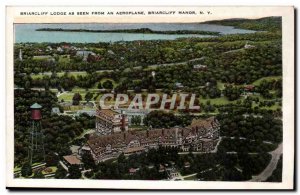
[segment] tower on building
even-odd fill
[[[41,110],[42,106],[36,103],[30,107],[31,111],[31,118],[32,122],[30,132],[30,145],[29,147],[28,158],[31,165],[34,162],[44,161],[45,159],[44,141],[42,140],[44,139],[41,126],[41,118],[42,120]]]
[[[19,60],[22,61],[23,61],[22,50],[20,48],[19,53]]]

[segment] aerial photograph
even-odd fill
[[[14,179],[22,179],[137,180],[197,181],[282,182],[283,136],[282,99],[282,17],[270,16],[262,18],[237,18],[188,23],[14,23],[14,30],[14,165]]]

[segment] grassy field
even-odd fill
[[[74,93],[72,92],[69,92],[65,93],[59,96],[58,99],[60,102],[61,100],[68,101],[72,101],[72,99],[74,95]],[[81,93],[81,97],[83,94],[84,93]]]
[[[225,89],[224,85],[225,84],[219,81],[217,81],[217,88],[220,90],[224,90]]]
[[[275,111],[273,110],[281,109],[281,106],[277,103],[275,103],[275,104],[269,107],[267,106],[259,107],[262,109],[271,110]],[[256,107],[254,106],[260,106],[258,104],[254,103],[252,104],[252,108]]]
[[[112,82],[114,89],[117,85],[117,83],[112,79],[108,78],[104,78],[99,82],[101,82],[102,86],[104,82],[108,80]]]
[[[58,97],[58,99],[59,101],[64,100],[66,102],[72,102],[73,97],[75,93],[79,93],[82,97],[82,101],[85,101],[85,96],[87,92],[86,91],[84,92],[67,92]],[[91,110],[94,108],[79,106],[71,106],[70,109],[66,109],[64,110],[75,111],[83,109],[87,110]],[[93,98],[92,97],[91,101],[95,101],[97,103],[99,102],[101,97],[102,97],[102,93],[101,92],[99,96],[98,93],[99,92],[90,92],[93,93]],[[115,101],[114,100],[108,101],[106,99],[106,104],[113,105],[114,105]],[[96,100],[94,100],[95,96],[96,98]]]
[[[79,75],[82,76],[86,76],[87,74],[87,72],[69,72],[68,75],[70,76],[74,76],[76,79]],[[59,72],[61,73],[58,73],[59,78],[60,77],[64,75],[66,73],[62,72]]]
[[[197,175],[194,175],[184,178],[184,180],[196,180],[197,179]]]
[[[69,93],[69,91],[64,93],[57,98],[60,100],[64,99],[62,100],[67,101],[72,101],[72,99],[75,93],[79,93],[82,97],[82,100],[85,100],[85,96],[88,92],[93,93],[93,98],[92,97],[91,102],[96,95],[97,96],[98,93],[100,93],[99,89],[89,89],[87,90],[83,88],[78,87],[74,87]]]
[[[264,80],[268,81],[276,79],[275,80],[281,79],[283,77],[281,76],[270,76],[268,77],[263,77],[253,82],[252,84],[257,86],[261,84],[260,83]],[[220,81],[217,81],[217,87],[219,90],[223,90],[225,89],[224,85],[227,84]],[[241,87],[246,86],[244,85],[236,85],[234,86]]]
[[[21,166],[18,166],[14,167],[14,172],[20,171],[22,167]],[[43,163],[39,162],[37,163],[33,163],[32,166],[34,166],[42,164]]]
[[[96,132],[95,131],[94,129],[84,129],[84,130],[80,135],[73,139],[76,140],[74,139],[79,139],[84,137],[84,135],[92,133]]]
[[[260,83],[264,80],[268,81],[276,79],[275,80],[281,79],[283,77],[281,76],[270,76],[268,77],[263,77],[253,82],[252,84],[258,86],[256,85],[260,85]]]
[[[59,55],[58,63],[61,64],[69,64],[70,62],[70,55]]]
[[[14,172],[20,171],[21,169],[21,167],[19,166],[15,167],[14,168]]]
[[[73,105],[69,106],[64,106],[64,111],[68,112],[66,113],[69,114],[73,114],[79,110],[94,110],[94,107],[89,106],[77,105]]]
[[[38,78],[42,79],[42,78],[47,76],[50,77],[52,73],[39,73],[37,74],[32,74],[31,77],[33,79],[38,79]],[[80,72],[68,72],[69,77],[70,76],[74,76],[76,79],[79,75],[83,76],[86,76],[87,74],[87,72],[82,71]],[[58,77],[62,77],[65,73],[66,72],[58,72],[57,75]]]
[[[208,100],[209,102],[210,100],[211,105],[223,105],[231,103],[234,103],[238,100],[230,101],[225,97],[220,97],[218,98],[210,99],[206,99],[200,98],[200,103],[202,103],[206,104]],[[243,98],[244,97],[240,97],[239,100],[242,100]]]
[[[44,170],[43,169],[42,174],[51,174],[56,172],[57,168],[56,166],[50,166],[52,167],[48,167],[46,168],[51,168],[51,172],[47,172]]]

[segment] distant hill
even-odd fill
[[[204,24],[214,24],[228,26],[233,26],[237,28],[247,29],[249,30],[268,31],[273,31],[271,32],[277,31],[281,31],[282,23],[282,18],[280,17],[264,17],[266,18],[254,19],[245,19],[239,18],[220,20],[216,20],[212,21],[204,22]]]

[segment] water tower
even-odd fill
[[[44,147],[43,134],[41,130],[41,118],[42,120],[41,110],[42,106],[36,103],[30,107],[31,111],[31,117],[32,123],[30,131],[30,143],[28,157],[31,165],[34,161],[44,161],[45,159],[45,152]]]

